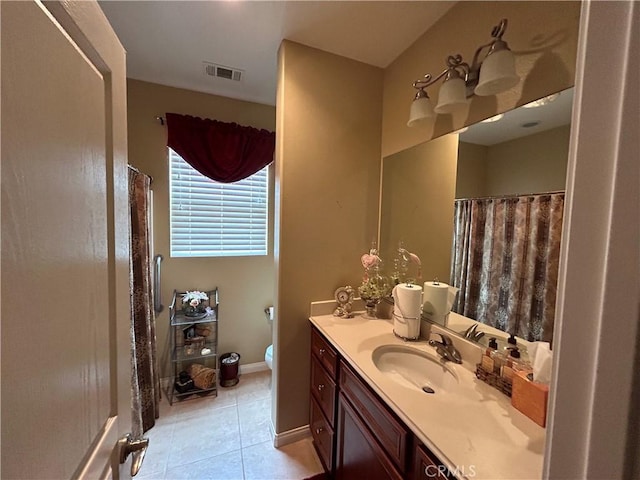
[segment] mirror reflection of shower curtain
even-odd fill
[[[552,341],[564,201],[564,193],[555,193],[512,197],[456,200],[454,212],[454,237],[451,270],[451,281],[460,291],[453,310],[458,313],[530,341]]]
[[[159,417],[160,388],[157,356],[156,337],[151,272],[151,240],[150,236],[151,202],[150,177],[130,168],[129,173],[130,239],[130,283],[132,331],[132,422],[134,438],[138,438],[155,424],[155,419]]]

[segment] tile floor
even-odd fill
[[[147,435],[151,441],[141,470],[135,478],[142,480],[178,480],[182,479],[205,480],[301,480],[321,472],[322,467],[309,438],[277,449],[273,447],[273,439],[270,427],[271,395],[270,387],[271,371],[241,375],[239,384],[234,387],[218,389],[218,397],[205,397],[178,402],[170,406],[163,395],[160,411],[161,415]]]

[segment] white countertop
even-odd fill
[[[378,346],[391,344],[408,346],[435,355],[435,349],[425,341],[413,342],[404,342],[394,335],[391,321],[378,319],[370,320],[358,315],[348,320],[330,315],[311,316],[311,321],[360,375],[433,453],[459,478],[480,479],[541,479],[542,471],[545,430],[511,406],[510,399],[492,387],[475,378],[474,373],[461,365],[448,364],[455,372],[459,380],[459,388],[454,392],[443,392],[430,395],[418,390],[401,385],[378,370],[372,359],[372,352]]]

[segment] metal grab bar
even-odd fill
[[[164,307],[161,302],[161,263],[163,259],[163,255],[157,254],[154,258],[154,282],[153,286],[154,308],[155,312],[159,313],[163,311]]]

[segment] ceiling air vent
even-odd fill
[[[216,64],[207,62],[203,62],[204,68],[204,73],[209,76],[221,78],[236,81],[241,81],[244,73],[242,70],[234,68]]]

